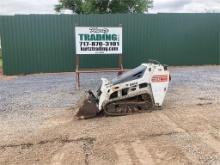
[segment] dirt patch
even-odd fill
[[[13,80],[17,78],[17,76],[7,76],[3,75],[3,71],[1,67],[0,70],[0,80]]]
[[[68,122],[60,122],[57,117],[49,119],[49,122],[58,123],[47,127],[42,125],[42,131],[38,135],[31,139],[25,139],[26,143],[11,143],[0,146],[0,160],[1,164],[10,164],[16,162],[16,164],[80,164],[145,164],[145,162],[152,164],[218,164],[220,161],[220,136],[219,132],[220,124],[213,122],[213,115],[215,115],[214,120],[218,121],[220,117],[217,109],[212,105],[205,105],[208,110],[204,111],[203,106],[186,107],[178,110],[174,109],[165,110],[120,117],[100,117],[96,119],[84,120],[75,120],[72,115],[72,120],[65,114]],[[204,115],[206,118],[201,117]]]

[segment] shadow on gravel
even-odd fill
[[[124,115],[115,115],[109,116],[111,115],[105,115],[103,111],[100,112],[93,116],[92,116],[85,118],[81,117],[81,118],[76,115],[75,114],[76,119],[81,120],[91,120],[95,118],[110,117],[115,117],[113,118],[124,116],[128,116],[140,114],[143,113],[141,114],[146,113],[150,113],[156,111],[161,110],[163,109],[150,109],[152,110],[147,110],[143,111],[130,114]],[[165,110],[164,108],[163,110]]]

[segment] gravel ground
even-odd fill
[[[2,135],[6,141],[9,137],[11,139],[18,136],[22,137],[24,133],[25,134],[36,132],[41,123],[46,119],[52,116],[62,113],[67,109],[74,107],[79,99],[81,91],[89,89],[97,89],[100,83],[100,78],[104,76],[110,79],[116,75],[113,72],[107,75],[101,74],[82,74],[81,79],[82,90],[80,91],[76,89],[75,78],[75,74],[71,73],[58,73],[56,74],[39,74],[23,76],[8,78],[3,77],[0,81],[0,124],[4,130],[0,132],[0,136]],[[88,77],[90,78],[88,81]]]
[[[220,66],[200,66],[196,67],[170,67],[172,78],[167,96],[164,103],[163,110],[150,113],[141,114],[119,117],[104,117],[87,120],[79,121],[73,118],[80,98],[81,91],[75,89],[75,75],[71,73],[45,74],[39,74],[9,78],[0,77],[0,136],[1,140],[0,145],[0,164],[144,164],[148,161],[148,164],[220,164],[220,123],[220,111],[219,107],[220,103]],[[99,85],[101,77],[112,78],[116,75],[108,72],[108,74],[81,74],[81,82],[82,90],[87,89],[91,89],[95,90]]]

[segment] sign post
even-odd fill
[[[76,78],[79,89],[80,85],[79,74],[82,73],[105,72],[112,72],[117,71],[115,72],[121,73],[123,72],[122,59],[122,27],[89,27],[75,26],[75,39],[76,61]],[[95,54],[101,55],[110,54],[114,54],[118,56],[118,67],[116,68],[96,69],[98,68],[92,70],[91,68],[84,69],[80,69],[79,64],[80,66],[80,56],[83,55],[93,55]]]

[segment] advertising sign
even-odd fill
[[[75,29],[75,38],[76,50],[76,54],[122,54],[122,27],[82,27],[76,26]]]

